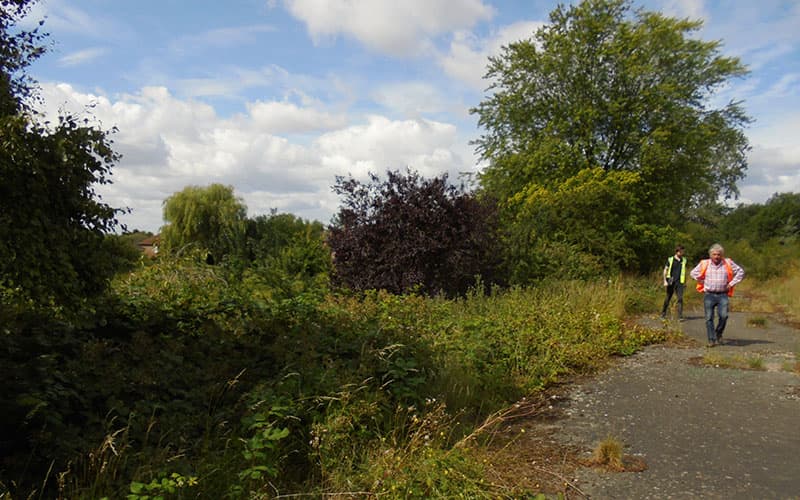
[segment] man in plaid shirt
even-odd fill
[[[729,297],[733,295],[733,289],[744,277],[744,270],[730,259],[724,257],[724,249],[720,244],[715,244],[710,247],[709,252],[710,259],[703,259],[690,273],[691,277],[698,282],[697,290],[704,293],[704,308],[708,342],[708,347],[722,344],[722,339],[728,316],[729,308]],[[718,323],[714,324],[714,309],[717,309]]]

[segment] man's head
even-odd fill
[[[675,250],[675,255],[679,257],[682,257],[684,253],[684,246],[682,245],[676,245]]]
[[[724,257],[724,248],[719,244],[715,244],[710,247],[709,251],[709,255],[711,259],[714,264],[719,264]]]

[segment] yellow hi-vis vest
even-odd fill
[[[680,283],[683,284],[685,283],[685,278],[686,264],[687,258],[681,259],[681,264]],[[674,259],[674,256],[670,256],[668,259],[668,263],[667,276],[671,276],[671,271]]]

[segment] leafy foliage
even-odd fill
[[[213,498],[245,498],[280,491],[336,492],[357,487],[390,495],[401,489],[422,492],[493,491],[474,476],[481,469],[466,456],[448,448],[474,421],[531,390],[551,383],[563,374],[587,370],[610,352],[629,353],[654,337],[626,331],[618,320],[624,288],[615,284],[561,283],[560,287],[486,295],[476,290],[460,301],[369,292],[360,297],[331,296],[325,289],[307,289],[298,294],[271,293],[261,284],[227,279],[225,266],[207,266],[202,253],[174,259],[161,257],[115,279],[110,300],[82,322],[56,321],[47,309],[37,312],[5,288],[0,312],[7,332],[0,336],[0,439],[8,452],[0,482],[15,481],[13,496],[25,496],[40,484],[50,466],[61,475],[62,497],[89,498],[154,495],[169,492]],[[51,481],[44,495],[56,496],[57,485]],[[190,490],[179,479],[198,478]],[[394,480],[374,483],[394,471]],[[567,311],[564,304],[581,304]]]
[[[31,297],[43,303],[51,301],[72,305],[87,296],[98,294],[105,288],[115,269],[114,254],[108,254],[103,236],[119,226],[115,216],[119,211],[102,202],[95,190],[96,186],[110,183],[111,168],[119,157],[112,149],[107,133],[87,125],[88,119],[81,120],[74,116],[61,116],[57,124],[39,123],[28,109],[25,99],[33,93],[32,83],[24,75],[24,68],[44,50],[38,44],[44,35],[37,31],[10,33],[18,17],[29,11],[31,1],[4,1],[0,21],[0,54],[3,58],[0,67],[0,138],[0,242],[0,280],[22,289]]]
[[[280,214],[274,212],[267,216],[261,216],[247,220],[245,261],[247,268],[244,273],[245,279],[261,284],[260,289],[267,289],[290,297],[306,289],[314,289],[320,287],[327,287],[328,277],[332,267],[330,251],[325,244],[325,233],[323,225],[317,221],[309,222],[290,214]]]
[[[787,262],[792,262],[800,248],[800,194],[788,192],[775,194],[763,204],[740,205],[734,208],[727,207],[720,204],[707,207],[703,210],[695,213],[693,219],[687,226],[687,232],[696,251],[690,257],[690,261],[696,261],[706,257],[708,248],[714,243],[721,242],[726,249],[726,253],[746,269],[748,276],[766,279],[781,276],[787,272]]]
[[[607,172],[599,168],[584,170],[552,189],[539,184],[530,184],[508,201],[507,205],[515,215],[512,231],[507,231],[505,241],[507,272],[512,283],[528,283],[537,279],[554,275],[585,279],[617,272],[621,268],[634,268],[638,265],[648,266],[650,255],[649,248],[660,248],[671,242],[675,232],[669,228],[645,223],[642,216],[636,212],[636,200],[631,188],[640,178],[636,172],[618,171]]]
[[[800,234],[800,193],[788,193],[777,193],[771,197],[763,204],[754,204],[740,206],[729,212],[720,222],[720,231],[724,239],[745,239],[754,243],[776,239],[783,243],[788,243],[798,241]]]
[[[639,10],[631,17],[629,0],[585,0],[575,6],[559,6],[550,14],[550,22],[525,40],[505,46],[501,55],[490,59],[488,74],[490,95],[474,109],[485,132],[476,142],[480,155],[490,163],[480,177],[484,191],[499,200],[508,213],[503,221],[508,233],[526,230],[517,227],[526,212],[538,210],[515,198],[538,188],[557,193],[563,184],[574,184],[598,168],[609,175],[608,182],[619,182],[612,174],[625,175],[626,202],[609,209],[599,203],[585,208],[611,217],[601,224],[603,238],[616,246],[616,235],[627,230],[625,221],[632,217],[642,226],[626,239],[627,246],[610,256],[614,264],[629,268],[639,263],[629,257],[661,237],[650,234],[656,226],[680,226],[689,209],[737,195],[736,182],[744,176],[748,144],[742,129],[749,121],[739,103],[731,102],[720,108],[712,107],[709,98],[730,79],[747,73],[738,59],[720,56],[720,42],[703,42],[692,37],[702,23]],[[595,256],[594,249],[578,236],[564,248]],[[548,232],[539,232],[537,238],[548,240]]]
[[[161,230],[161,238],[166,250],[179,251],[189,245],[194,245],[199,248],[209,251],[214,261],[220,262],[227,256],[241,254],[244,241],[246,207],[240,198],[235,198],[232,187],[219,184],[212,184],[206,187],[189,186],[169,197],[164,203],[164,218],[167,223]]]
[[[27,98],[33,97],[35,89],[34,82],[24,71],[28,66],[45,52],[45,47],[43,43],[48,35],[40,30],[44,21],[39,22],[38,26],[32,30],[17,30],[17,24],[28,15],[36,0],[1,0],[0,5],[0,116],[10,116],[29,109]]]
[[[493,207],[448,184],[446,175],[427,180],[411,170],[403,174],[397,171],[387,171],[387,179],[382,182],[373,174],[368,185],[353,179],[338,178],[333,190],[345,199],[329,231],[328,244],[332,250],[336,282],[356,290],[384,289],[396,294],[417,289],[432,295],[441,291],[447,294],[463,294],[479,274],[490,279],[493,275]]]

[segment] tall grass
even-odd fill
[[[800,262],[796,262],[789,267],[786,275],[780,277],[767,280],[758,285],[758,291],[765,296],[768,301],[776,305],[787,317],[790,321],[800,324]]]
[[[783,314],[791,323],[800,324],[800,257],[780,259],[784,273],[778,276],[773,276],[766,278],[761,278],[757,275],[747,277],[740,287],[748,299],[747,309],[753,312],[773,313],[777,312]]]
[[[205,498],[253,498],[295,494],[324,495],[338,493],[395,498],[457,497],[498,498],[510,491],[485,480],[483,467],[469,446],[480,446],[479,438],[455,447],[489,416],[523,397],[577,374],[589,372],[604,364],[609,356],[631,354],[645,344],[661,340],[661,333],[626,326],[624,316],[653,302],[656,290],[645,282],[625,278],[591,281],[556,281],[534,287],[484,292],[481,286],[459,300],[372,292],[359,297],[312,292],[281,298],[254,288],[255,283],[221,279],[216,270],[179,263],[152,266],[128,277],[118,288],[120,304],[107,312],[109,325],[99,332],[106,336],[70,352],[69,386],[80,387],[86,404],[64,414],[62,427],[70,432],[79,422],[85,436],[111,436],[105,440],[89,440],[69,470],[55,468],[51,477],[59,476],[59,493],[70,498],[145,496],[176,488],[184,495]],[[122,433],[102,425],[108,415],[128,419]],[[42,449],[70,444],[54,433],[42,437]],[[89,417],[80,423],[73,415],[79,411]],[[22,486],[14,496],[25,497]]]
[[[374,427],[358,445],[350,434],[343,439],[343,428],[358,428],[364,437],[366,421],[376,418],[374,405],[367,408],[351,403],[345,412],[332,413],[317,425],[315,436],[335,436],[348,444],[347,456],[361,456],[359,465],[349,459],[346,470],[333,465],[345,463],[340,450],[321,447],[320,463],[328,464],[323,483],[329,491],[369,490],[374,493],[415,497],[458,495],[460,488],[474,496],[496,497],[498,491],[476,480],[481,468],[452,444],[478,426],[486,416],[513,401],[579,373],[590,372],[605,363],[609,356],[631,354],[642,345],[661,340],[661,333],[626,327],[623,320],[633,291],[642,289],[642,283],[624,279],[593,281],[565,281],[528,289],[495,290],[488,294],[477,290],[460,300],[432,299],[375,294],[362,299],[337,299],[338,312],[349,311],[353,318],[371,318],[377,328],[396,333],[392,362],[397,365],[392,380],[386,382],[385,389],[400,395],[411,389],[426,402],[395,411],[394,423],[387,432]],[[425,346],[424,351],[401,349],[397,345]],[[429,402],[435,401],[434,412],[427,409]]]

